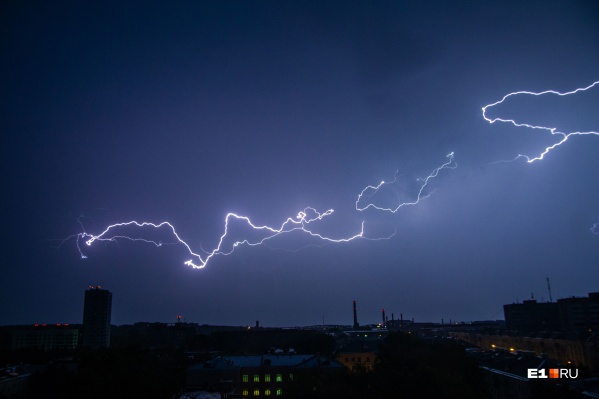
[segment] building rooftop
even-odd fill
[[[191,366],[189,370],[213,369],[228,370],[243,368],[270,367],[316,368],[317,367],[343,367],[342,365],[319,355],[314,355],[306,354],[302,355],[294,354],[286,354],[282,355],[259,355],[237,356],[222,356],[213,360]]]

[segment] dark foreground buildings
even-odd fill
[[[226,397],[281,397],[285,388],[295,378],[316,372],[322,379],[331,373],[338,373],[343,371],[344,367],[340,364],[325,357],[318,355],[279,354],[275,355],[223,356],[189,367],[187,371],[187,390],[204,389],[226,393]]]
[[[585,368],[594,373],[599,373],[599,293],[591,293],[586,297],[575,297],[560,299],[556,302],[538,302],[534,300],[528,300],[518,304],[504,305],[506,331],[485,332],[475,331],[451,333],[454,337],[458,338],[484,349],[501,349],[513,352],[525,351],[556,360],[564,364]]]
[[[575,297],[560,299],[556,302],[538,302],[534,300],[528,300],[518,304],[504,305],[506,330],[467,330],[450,332],[451,336],[462,340],[479,348],[469,352],[478,358],[480,366],[485,372],[485,379],[492,392],[493,398],[544,398],[553,397],[560,398],[599,397],[599,325],[599,293],[591,293],[586,297]],[[544,377],[549,370],[567,371],[564,375]],[[542,373],[540,378],[536,375]]]
[[[110,345],[110,325],[111,317],[112,295],[110,291],[102,289],[100,285],[85,291],[83,326],[83,333],[82,346],[96,349],[103,348],[108,348]]]

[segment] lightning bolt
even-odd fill
[[[429,193],[423,194],[431,179],[435,178],[442,169],[453,169],[457,168],[457,164],[454,159],[454,152],[452,152],[447,155],[448,161],[432,171],[427,177],[416,179],[420,182],[420,186],[417,192],[416,199],[410,202],[400,202],[393,207],[387,207],[375,205],[372,201],[378,192],[385,186],[393,184],[397,182],[397,173],[395,176],[394,180],[390,182],[381,181],[378,185],[374,186],[370,185],[366,186],[359,194],[355,203],[355,209],[359,211],[363,211],[367,209],[372,208],[377,210],[395,213],[403,207],[416,205],[423,199],[428,198],[434,191]]]
[[[360,231],[352,236],[343,238],[332,238],[315,232],[309,228],[312,223],[319,221],[333,214],[334,210],[330,209],[322,213],[308,206],[294,217],[289,217],[277,228],[253,223],[248,217],[229,212],[225,217],[224,230],[216,247],[203,255],[193,251],[190,245],[180,237],[172,224],[168,222],[157,223],[131,221],[109,225],[105,230],[95,236],[85,231],[67,239],[75,237],[77,242],[77,247],[82,258],[87,257],[81,248],[81,242],[88,246],[97,241],[117,242],[119,240],[140,241],[160,247],[163,243],[155,240],[140,238],[133,238],[127,235],[119,234],[119,230],[127,227],[134,226],[138,228],[150,227],[156,229],[164,228],[170,231],[178,243],[184,246],[192,259],[187,260],[184,264],[196,269],[204,268],[213,257],[220,255],[230,255],[240,245],[255,246],[260,245],[278,236],[296,231],[314,238],[330,243],[344,243],[360,238],[367,238],[364,233],[364,222],[362,222]],[[226,240],[230,234],[230,224],[232,220],[242,221],[255,231],[262,233],[262,237],[254,240],[246,239],[235,241],[227,245]],[[386,239],[391,237],[382,237]]]
[[[599,132],[593,131],[589,131],[583,132],[579,131],[566,133],[558,131],[555,127],[538,126],[525,123],[518,122],[513,119],[491,118],[487,116],[487,111],[493,107],[502,103],[510,97],[521,95],[525,95],[540,96],[550,94],[561,96],[567,96],[588,90],[599,84],[599,80],[588,86],[580,88],[564,93],[552,90],[548,90],[541,92],[519,91],[507,94],[500,100],[494,103],[482,107],[482,115],[485,120],[491,124],[498,122],[509,123],[517,127],[522,127],[549,132],[550,134],[558,137],[558,141],[547,147],[537,157],[531,157],[526,155],[520,154],[510,161],[499,161],[502,162],[511,162],[523,157],[530,163],[541,160],[552,150],[566,142],[571,136],[582,135],[599,135]]]
[[[258,246],[285,234],[296,232],[307,236],[325,244],[332,243],[344,243],[359,239],[376,240],[387,240],[394,236],[397,232],[385,237],[366,237],[364,230],[365,221],[362,221],[360,230],[352,235],[340,238],[334,238],[315,232],[312,226],[333,214],[334,210],[330,209],[325,212],[320,212],[311,207],[306,207],[294,217],[288,217],[277,227],[255,224],[249,217],[230,212],[226,216],[224,220],[224,230],[213,250],[207,251],[201,248],[202,253],[195,252],[187,242],[183,240],[173,225],[168,221],[157,223],[133,221],[111,224],[100,233],[95,235],[87,232],[80,217],[78,221],[81,227],[82,232],[63,239],[59,247],[70,239],[75,239],[81,258],[86,259],[84,247],[89,247],[96,242],[113,242],[118,243],[119,240],[139,241],[161,247],[165,243],[154,239],[135,237],[125,234],[126,230],[132,227],[140,229],[150,228],[158,230],[166,230],[174,237],[174,241],[168,244],[180,244],[186,249],[191,259],[183,263],[195,269],[204,268],[214,257],[231,255],[238,246]],[[397,182],[397,174],[394,181],[389,183],[383,182],[376,186],[368,186],[361,191],[355,204],[356,210],[361,211],[370,208],[387,211],[394,213],[404,206],[415,205],[432,194],[424,192],[430,180],[434,178],[444,169],[455,169],[457,165],[454,160],[454,152],[447,155],[448,161],[432,171],[427,177],[417,179],[420,184],[415,201],[400,203],[394,208],[384,208],[371,203],[360,205],[366,202],[366,197],[372,199],[383,186]],[[231,225],[234,221],[239,222],[248,227],[260,237],[235,240],[231,239]]]

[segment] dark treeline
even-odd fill
[[[11,398],[18,399],[41,398],[88,398],[92,399],[119,398],[170,398],[184,386],[184,374],[185,366],[182,352],[149,351],[138,347],[94,351],[81,351],[68,358],[55,359],[33,373],[28,382],[26,390]]]
[[[192,339],[189,345],[190,350],[202,351],[215,350],[225,354],[233,355],[258,354],[267,353],[270,349],[275,348],[287,351],[292,348],[298,353],[319,353],[326,356],[332,356],[336,343],[335,338],[317,331],[295,330],[255,330],[251,331],[231,331],[219,332],[209,335],[198,335]]]

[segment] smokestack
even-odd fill
[[[353,312],[354,322],[354,326],[353,326],[356,331],[359,327],[359,325],[357,319],[357,310],[356,301],[353,301]]]
[[[382,327],[385,327],[386,323],[385,313],[385,309],[382,309]]]

